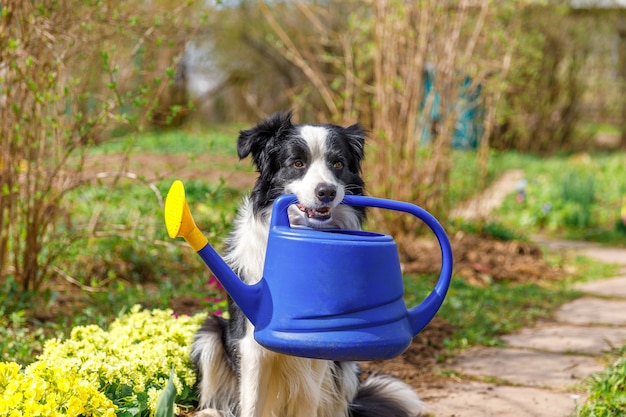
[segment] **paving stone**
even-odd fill
[[[612,248],[589,242],[555,240],[542,236],[537,236],[533,239],[542,246],[550,250],[575,252],[606,263],[621,264],[623,268],[618,277],[575,285],[574,289],[605,298],[584,297],[563,305],[556,314],[558,323],[547,323],[503,337],[511,347],[505,349],[480,347],[469,349],[458,355],[451,369],[464,374],[479,377],[492,377],[499,381],[508,381],[517,386],[505,386],[474,381],[450,382],[438,387],[433,387],[419,391],[429,407],[429,412],[436,417],[532,417],[540,416],[565,417],[574,414],[576,404],[584,403],[585,395],[577,398],[566,392],[591,374],[601,371],[604,367],[594,357],[561,353],[570,351],[592,355],[601,354],[613,345],[620,346],[626,341],[626,248]],[[511,189],[511,183],[519,178],[520,173],[513,171],[504,176],[480,198],[454,212],[457,216],[484,217]]]
[[[522,170],[516,169],[511,169],[506,172],[480,195],[472,199],[461,206],[453,209],[450,214],[452,218],[462,218],[466,220],[487,218],[491,211],[500,206],[508,195],[515,191],[515,186],[520,180],[524,178],[524,174]]]
[[[612,278],[593,281],[584,283],[580,283],[573,285],[573,289],[590,294],[609,297],[615,297],[626,298],[626,275]]]
[[[596,355],[609,351],[626,343],[626,328],[602,327],[592,327],[557,324],[539,325],[535,327],[523,329],[513,334],[501,337],[508,345],[514,347],[535,349],[561,353],[572,352]]]
[[[589,248],[593,248],[600,247],[598,244],[585,241],[565,240],[553,239],[549,237],[541,235],[536,235],[531,238],[534,242],[550,250],[583,250]]]
[[[514,348],[492,348],[478,347],[469,349],[458,356],[454,368],[463,374],[481,377],[493,377],[513,383],[534,387],[543,387],[563,389],[574,385],[590,375],[602,370],[603,366],[592,357],[548,352],[543,352]]]
[[[602,262],[626,265],[626,248],[616,247],[608,247],[595,243],[584,241],[561,240],[548,238],[548,237],[537,235],[532,237],[534,242],[550,250],[570,250],[597,260]]]
[[[610,300],[588,297],[583,297],[563,305],[556,313],[556,318],[559,322],[582,325],[600,324],[611,325],[626,325],[626,300]]]
[[[516,387],[495,385],[477,382],[454,383],[443,390],[432,391],[428,390],[419,392],[427,405],[427,412],[436,417],[535,417],[539,416],[562,417],[568,417],[573,413],[576,407],[584,402],[585,397],[577,394],[551,391],[528,387]]]
[[[617,264],[621,264],[626,265],[626,248],[609,247],[597,246],[592,246],[579,250],[578,252],[584,255],[602,262]]]

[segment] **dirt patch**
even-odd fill
[[[484,286],[496,281],[509,281],[521,283],[556,280],[566,276],[566,272],[561,268],[551,265],[544,259],[542,251],[539,246],[530,242],[516,241],[504,241],[472,235],[468,235],[460,232],[451,237],[451,244],[454,257],[454,274],[464,278],[472,285]],[[428,239],[397,239],[403,261],[403,273],[438,273],[441,266],[440,249],[436,241]]]
[[[193,157],[179,154],[167,154],[143,152],[134,154],[129,157],[122,154],[112,154],[94,155],[87,158],[83,172],[83,178],[92,178],[99,174],[106,173],[121,172],[134,174],[148,182],[153,182],[163,179],[179,179],[184,180],[200,179],[207,182],[219,182],[222,178],[229,187],[244,190],[252,188],[257,175],[251,168],[251,164],[248,160],[240,161],[235,157],[220,155],[211,155],[205,154]]]
[[[175,314],[184,315],[192,315],[202,311],[205,307],[205,305],[200,298],[192,296],[180,296],[170,300],[169,305]]]
[[[440,317],[435,317],[431,323],[421,332],[413,338],[411,345],[403,354],[393,359],[382,361],[361,362],[361,366],[364,372],[363,378],[373,374],[385,374],[394,376],[404,381],[417,389],[421,387],[426,383],[430,383],[438,379],[432,372],[436,364],[446,359],[445,341],[452,338],[455,328]]]

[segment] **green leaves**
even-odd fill
[[[170,375],[166,386],[159,396],[157,402],[155,417],[174,417],[174,408],[175,400],[177,392],[174,384],[173,379],[175,375],[174,368],[171,368]]]

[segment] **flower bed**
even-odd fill
[[[189,358],[189,348],[193,335],[204,318],[204,314],[193,316],[174,316],[171,310],[143,310],[135,305],[128,314],[120,317],[111,324],[108,332],[95,325],[75,327],[67,340],[52,339],[46,342],[43,352],[34,363],[24,368],[15,363],[0,363],[0,416],[34,416],[38,415],[55,416],[148,416],[154,413],[158,396],[165,386],[172,368],[175,374],[173,381],[177,391],[176,403],[180,406],[193,406],[197,400],[194,390],[195,376]]]

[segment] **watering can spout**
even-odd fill
[[[198,251],[208,244],[208,240],[200,231],[196,225],[186,201],[184,187],[181,181],[178,180],[173,183],[167,196],[165,208],[165,221],[168,234],[170,238],[183,237],[194,250]]]
[[[253,324],[257,323],[258,309],[264,286],[263,280],[253,285],[246,285],[232,270],[215,250],[209,245],[208,240],[196,226],[186,201],[183,183],[177,179],[171,186],[166,199],[165,208],[165,221],[168,234],[170,238],[183,237],[186,241],[201,257],[229,294]]]

